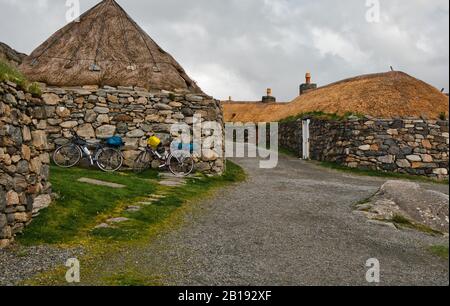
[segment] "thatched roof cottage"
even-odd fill
[[[80,17],[78,22],[74,21],[59,30],[29,55],[21,66],[22,72],[31,80],[57,86],[104,85],[114,86],[137,86],[149,89],[177,90],[178,89],[201,93],[200,89],[173,57],[162,49],[121,7],[115,0],[103,0]]]

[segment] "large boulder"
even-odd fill
[[[359,208],[371,219],[376,220],[383,220],[395,223],[399,218],[403,220],[408,220],[413,224],[419,224],[440,232],[449,233],[449,195],[436,191],[427,189],[416,183],[404,181],[393,181],[387,181],[371,199],[368,203],[361,204]]]

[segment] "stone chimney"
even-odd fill
[[[272,90],[273,89],[269,88],[267,90],[267,95],[262,97],[262,102],[265,103],[276,103],[276,99],[273,95],[272,97]]]
[[[299,90],[300,88],[300,93],[298,94],[302,95],[310,91],[317,89],[317,84],[311,83],[311,73],[307,72],[309,73],[306,73],[305,78],[306,79],[305,83],[300,85]]]

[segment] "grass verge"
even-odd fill
[[[334,163],[330,162],[319,162],[318,164],[323,167],[344,172],[362,176],[378,177],[383,178],[400,179],[414,181],[431,183],[435,183],[447,185],[449,184],[449,180],[434,180],[436,179],[421,176],[417,176],[399,173],[379,171],[380,170],[369,170],[365,169],[351,168]]]
[[[41,244],[66,244],[77,240],[86,238],[91,227],[95,225],[99,215],[111,213],[125,202],[156,191],[155,183],[150,180],[156,178],[158,173],[151,171],[139,175],[124,172],[112,174],[99,171],[78,168],[64,169],[52,166],[50,180],[53,186],[53,190],[61,197],[52,204],[50,209],[44,210],[26,229],[23,235],[17,240],[24,245]],[[83,177],[125,185],[127,188],[117,189],[77,182]]]
[[[196,211],[196,206],[192,204],[212,194],[218,188],[246,180],[246,175],[242,168],[231,162],[227,162],[227,169],[223,176],[217,177],[210,177],[204,176],[194,179],[189,179],[186,185],[174,188],[164,187],[156,184],[154,173],[149,173],[142,177],[137,177],[133,174],[112,175],[99,172],[79,169],[71,169],[72,175],[65,172],[69,170],[53,169],[52,178],[55,188],[61,192],[62,188],[71,194],[65,195],[67,202],[61,212],[70,211],[72,206],[76,207],[78,221],[88,214],[90,221],[79,223],[66,218],[57,221],[58,226],[54,225],[46,229],[46,221],[52,222],[53,218],[58,219],[57,206],[61,204],[64,199],[60,199],[33,222],[38,233],[32,233],[32,228],[21,238],[21,242],[33,243],[48,242],[60,244],[70,240],[72,244],[62,246],[82,245],[85,250],[84,255],[79,259],[83,267],[82,284],[98,285],[131,286],[162,285],[164,277],[151,270],[155,267],[145,266],[145,270],[134,260],[127,257],[140,252],[162,233],[171,231],[183,224],[185,212]],[[86,206],[80,206],[81,202],[68,196],[85,199],[112,197],[116,190],[103,190],[96,195],[92,194],[93,190],[85,190],[89,186],[72,185],[76,178],[80,176],[105,180],[133,187],[137,195],[142,192],[142,196],[133,197],[127,194],[121,194],[115,203],[96,213],[85,214]],[[64,276],[67,270],[65,266],[60,266],[55,269],[40,274],[22,283],[26,285],[66,285]],[[144,200],[149,191],[153,194],[166,195],[158,200],[136,212],[125,212],[124,208],[129,205]],[[104,218],[122,216],[129,218],[127,222],[121,223],[111,228],[97,229],[93,230],[93,226],[101,222]],[[65,235],[65,228],[73,229],[75,236]],[[147,187],[137,186],[143,182]],[[95,200],[96,205],[101,205],[100,201]],[[41,235],[54,237],[50,239]]]
[[[5,63],[0,60],[0,82],[6,81],[10,81],[16,84],[22,89],[30,93],[34,96],[38,97],[42,95],[42,91],[41,90],[37,83],[31,83],[16,69]]]

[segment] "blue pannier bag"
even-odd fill
[[[196,146],[195,145],[191,143],[190,144],[176,143],[176,142],[172,144],[172,150],[174,151],[176,150],[190,152],[192,154],[195,150]]]
[[[115,147],[119,147],[124,145],[122,138],[119,136],[114,136],[109,138],[108,138],[106,142],[108,146]]]

